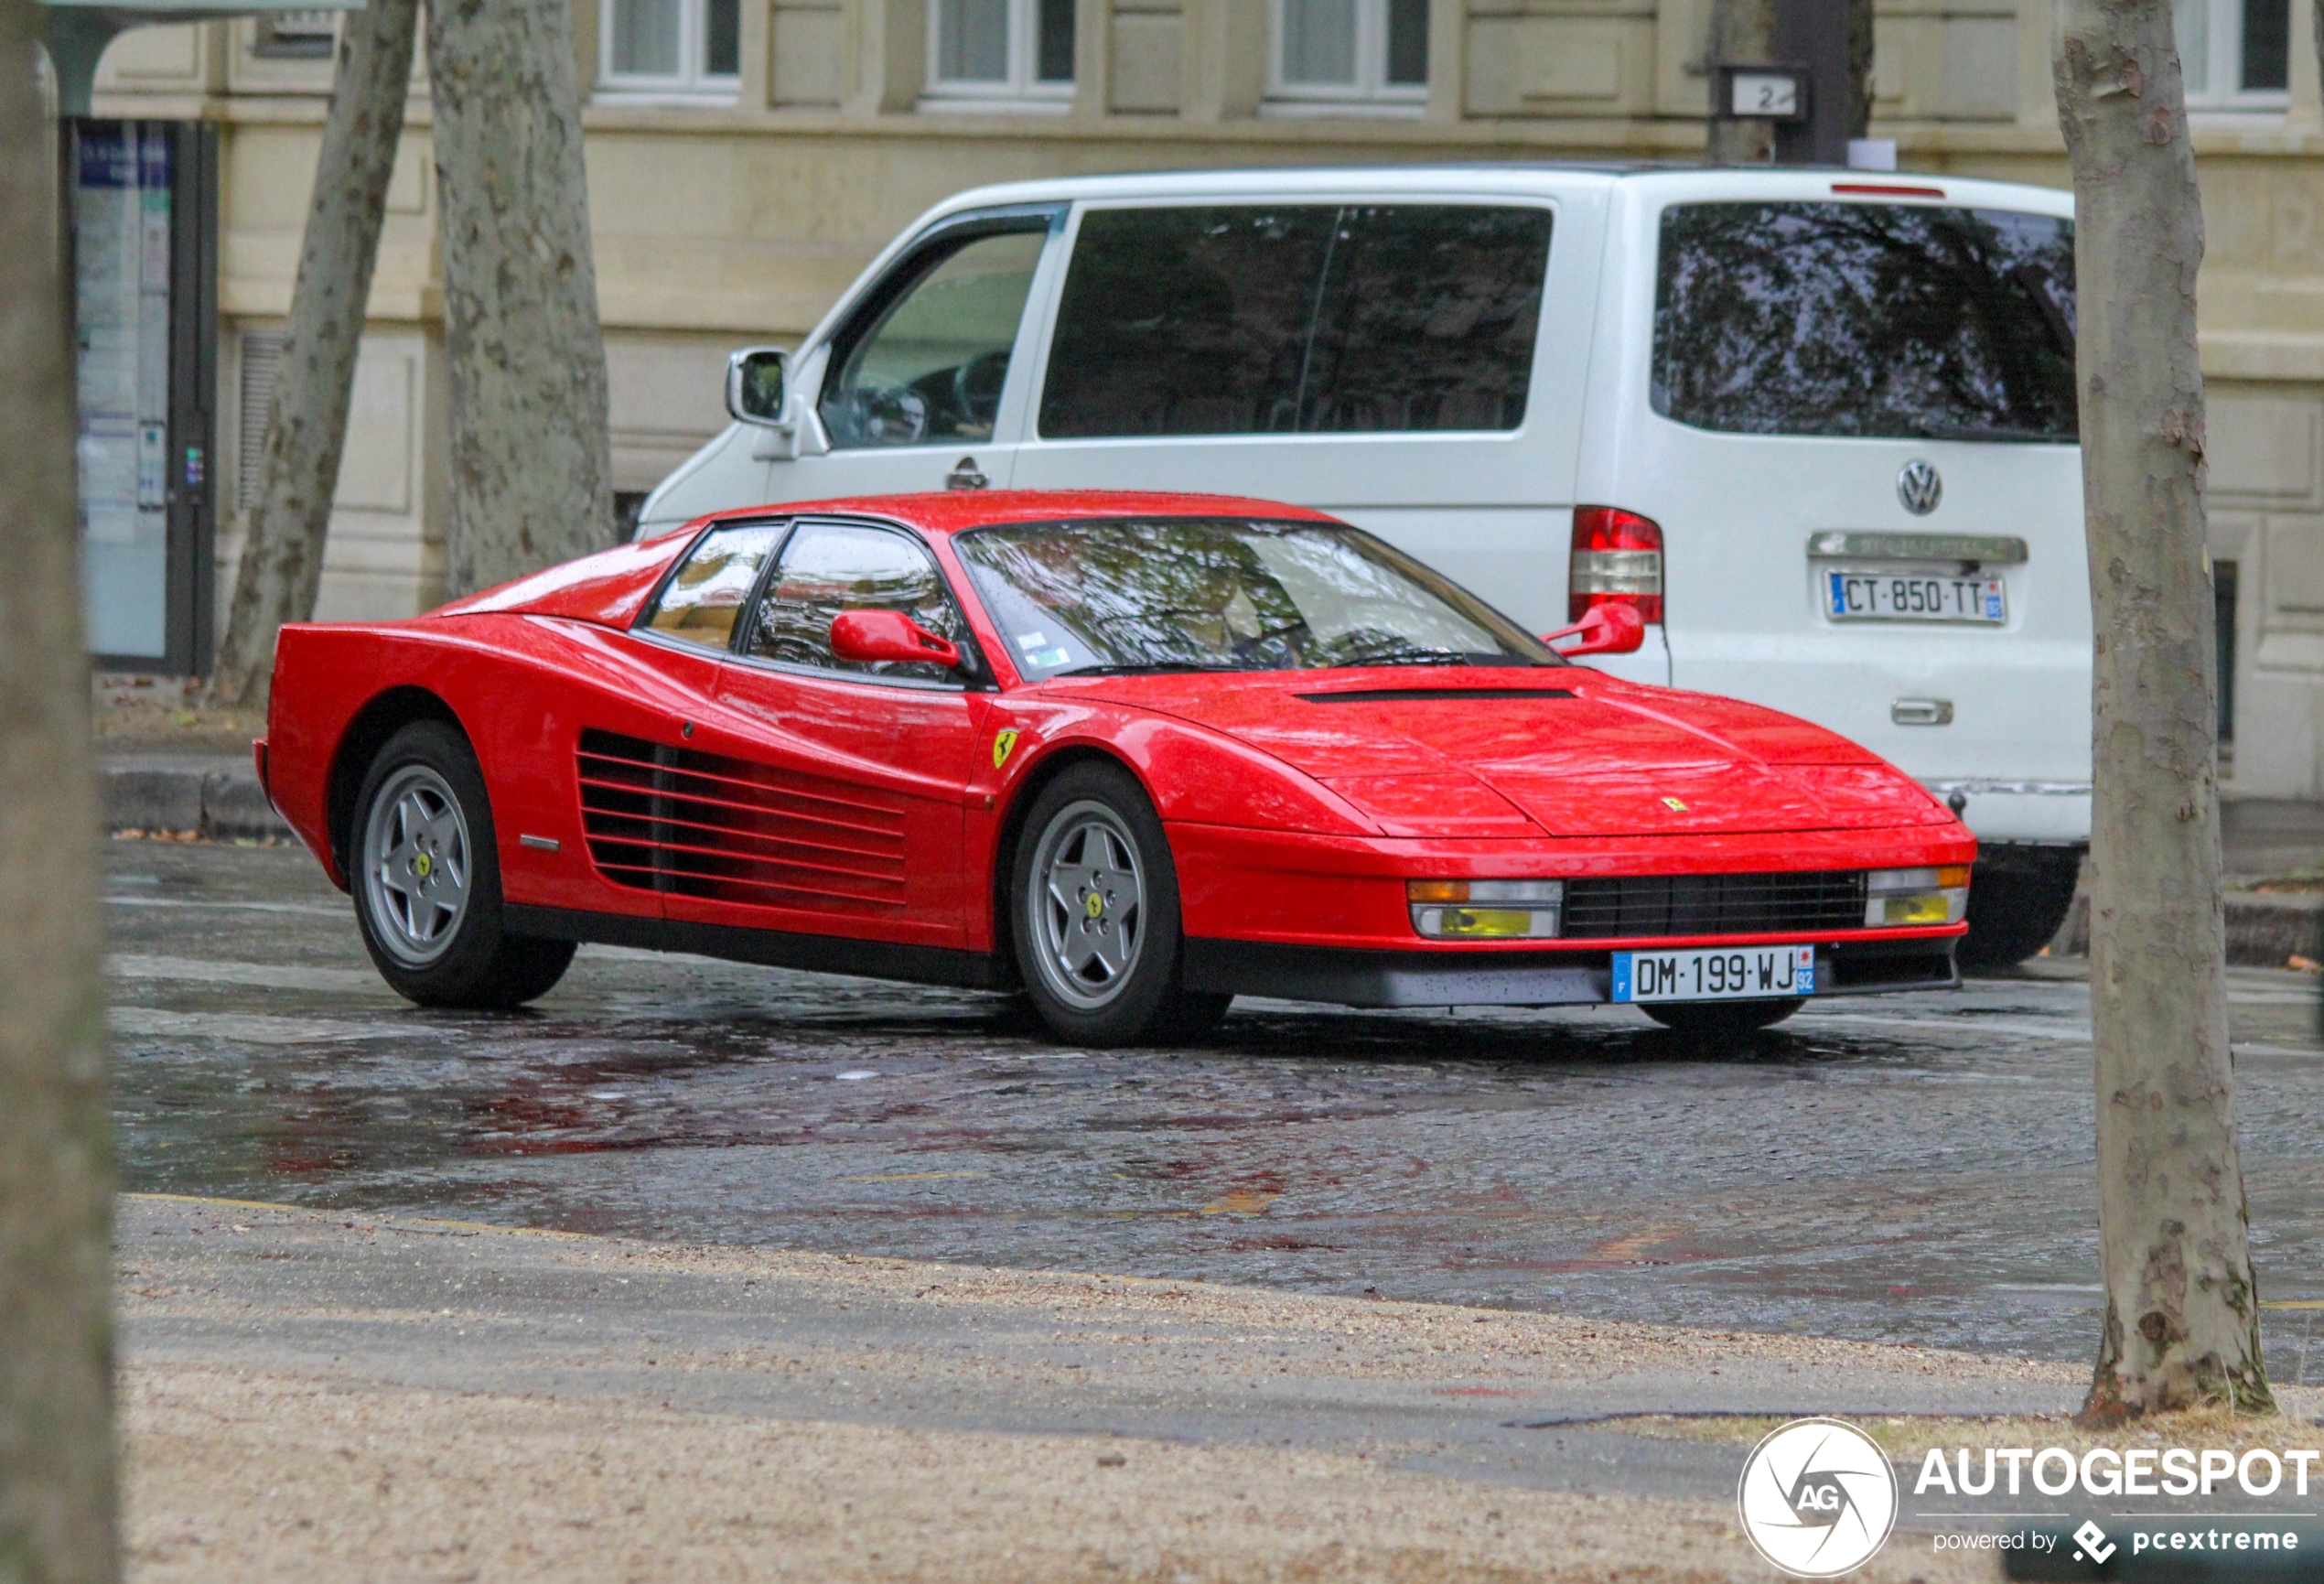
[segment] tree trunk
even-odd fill
[[[312,620],[344,443],[352,386],[394,156],[402,131],[415,37],[417,0],[372,0],[348,19],[321,150],[281,364],[272,399],[264,465],[264,488],[242,551],[228,626],[210,688],[210,701],[236,708],[259,703],[270,680],[276,630],[284,622]]]
[[[442,0],[429,6],[428,48],[442,222],[452,455],[446,592],[463,594],[612,544],[613,532],[606,365],[597,303],[570,9],[566,0]]]
[[[1712,102],[1707,138],[1707,160],[1713,166],[1766,165],[1771,163],[1774,142],[1773,124],[1763,120],[1737,120],[1727,115],[1728,106],[1716,102],[1720,92],[1718,68],[1721,64],[1765,64],[1775,60],[1776,0],[1714,0],[1706,52]]]
[[[1845,117],[1845,135],[1852,140],[1868,136],[1873,102],[1875,55],[1875,0],[1848,0],[1847,14],[1848,100]]]
[[[2103,1332],[2084,1418],[2096,1424],[2209,1402],[2268,1412],[2236,1132],[2224,977],[2214,696],[2213,597],[2204,553],[2204,407],[2196,342],[2196,286],[2204,238],[2168,0],[2058,0],[2055,85],[2077,192],[2078,372],[2089,555],[2095,621],[2092,975]]]
[[[101,956],[96,803],[90,756],[90,688],[76,572],[74,427],[58,258],[56,170],[33,66],[40,16],[32,0],[0,0],[0,1576],[46,1584],[102,1584],[118,1577],[113,1440],[110,1212],[113,1186]]]

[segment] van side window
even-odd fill
[[[938,251],[902,264],[900,290],[892,277],[876,289],[870,312],[843,331],[817,409],[834,448],[986,442],[992,439],[1009,361],[1046,234],[1044,221],[1038,229],[979,236],[948,252]]]
[[[1552,214],[1534,207],[1429,205],[1282,206],[1094,210],[1083,217],[1060,300],[1038,421],[1044,438],[1364,431],[1510,430],[1522,423],[1545,275]]]
[[[1655,411],[1684,425],[1729,433],[2072,443],[2077,439],[2072,222],[2036,213],[1880,203],[1799,202],[1674,204],[1662,217],[1651,397]]]

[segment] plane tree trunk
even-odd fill
[[[1705,57],[1713,102],[1708,128],[1706,157],[1713,166],[1766,165],[1772,160],[1773,124],[1763,120],[1737,120],[1727,115],[1727,106],[1715,102],[1719,90],[1718,67],[1722,64],[1763,64],[1775,60],[1776,0],[1714,0]]]
[[[430,5],[427,39],[442,221],[445,312],[451,422],[450,508],[446,546],[447,594],[469,592],[610,544],[613,532],[606,367],[592,257],[571,11],[566,0],[440,0]]]
[[[29,0],[0,0],[0,1576],[46,1584],[107,1584],[118,1577],[113,1452],[110,1209],[113,1183],[101,958],[96,803],[91,759],[90,686],[77,575],[71,379],[58,264],[56,168],[34,71],[40,9]]]
[[[2273,1411],[2263,1367],[2234,1110],[2225,988],[2216,768],[2214,605],[2205,551],[2203,394],[2196,346],[2196,286],[2204,237],[2168,0],[2058,0],[2054,82],[2077,190],[2078,379],[2089,562],[2095,618],[2092,964],[2101,1263],[2105,1301],[2101,1347],[2083,1417],[2097,1424],[2200,1404],[2231,1403],[2244,1412]]]
[[[313,619],[331,508],[343,453],[351,392],[394,157],[403,125],[415,38],[417,0],[372,0],[346,23],[267,430],[261,495],[242,549],[227,629],[208,692],[211,702],[236,708],[262,703],[270,679],[276,630],[284,623]]]

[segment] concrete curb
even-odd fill
[[[2324,893],[2282,894],[2232,892],[2225,899],[2226,957],[2231,965],[2282,968],[2294,954],[2324,960]],[[2050,947],[2053,955],[2086,955],[2089,950],[2090,900],[2087,890],[2076,895],[2067,920]]]
[[[187,832],[219,840],[286,838],[292,833],[268,804],[253,768],[218,758],[167,758],[158,756],[103,760],[98,767],[105,829]]]

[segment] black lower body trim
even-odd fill
[[[1302,946],[1190,937],[1184,943],[1182,981],[1187,990],[1295,999],[1369,1008],[1485,1006],[1535,1007],[1609,1003],[1611,993],[1610,954],[1601,951],[1449,954]],[[1846,942],[1818,947],[1818,997],[1958,986],[1952,939],[1902,942]]]
[[[1009,987],[996,958],[990,954],[619,914],[507,904],[502,912],[510,934],[686,953],[752,964],[904,982],[985,989]]]

